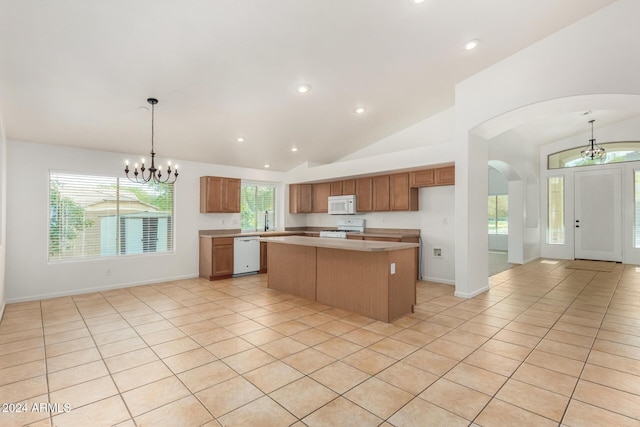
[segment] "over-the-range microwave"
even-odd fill
[[[349,215],[356,214],[356,195],[344,195],[342,196],[330,196],[328,199],[328,213],[331,215]]]

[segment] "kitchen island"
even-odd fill
[[[416,252],[419,245],[415,243],[337,239],[296,236],[284,236],[280,237],[261,237],[260,241],[268,243],[268,287],[277,290],[306,298],[326,305],[351,311],[379,320],[390,322],[412,312],[416,299]]]

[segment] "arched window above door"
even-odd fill
[[[548,155],[548,169],[555,169],[568,168],[624,162],[640,161],[640,141],[625,141],[623,142],[614,142],[598,144],[606,150],[606,154],[603,158],[594,160],[586,159],[581,156],[581,152],[584,148],[584,146],[577,147]]]

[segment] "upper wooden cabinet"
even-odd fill
[[[289,184],[289,213],[312,213],[313,202],[312,195],[313,193],[311,184]]]
[[[455,166],[446,166],[448,167],[434,168],[410,172],[410,187],[442,186],[447,185],[455,185]]]
[[[402,173],[398,174],[394,174],[389,176],[390,184],[390,210],[395,211],[418,211],[418,188],[414,187],[415,188],[410,187],[409,182],[409,173]]]
[[[373,195],[372,180],[371,176],[366,178],[360,178],[355,180],[356,209],[357,212],[368,212],[373,210]]]
[[[200,177],[200,213],[240,213],[240,195],[241,179],[208,176]]]
[[[328,213],[328,198],[330,195],[331,183],[319,183],[317,184],[313,184],[312,193],[313,195],[312,212],[317,213]]]
[[[356,180],[354,179],[350,179],[346,180],[342,180],[342,195],[352,195],[356,194]]]
[[[339,196],[343,194],[343,181],[334,181],[330,183],[330,196]]]
[[[448,166],[450,167],[439,168],[435,169],[435,179],[436,185],[455,185],[455,166]]]
[[[381,176],[375,176],[372,178],[373,196],[373,211],[390,211],[390,198],[389,175],[383,175]]]
[[[435,178],[434,169],[427,169],[418,171],[410,172],[410,183],[411,187],[416,187],[433,186],[435,182]]]

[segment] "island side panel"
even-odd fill
[[[404,249],[406,250],[389,251],[389,263],[395,263],[395,274],[389,274],[389,322],[393,321],[403,316],[413,312],[413,307],[416,302],[416,279],[415,275],[416,267],[415,249]]]
[[[269,242],[268,247],[267,271],[269,288],[312,300],[316,299],[316,247],[284,244]]]
[[[317,299],[319,303],[355,312],[376,319],[388,322],[388,252],[371,252],[317,248]]]

